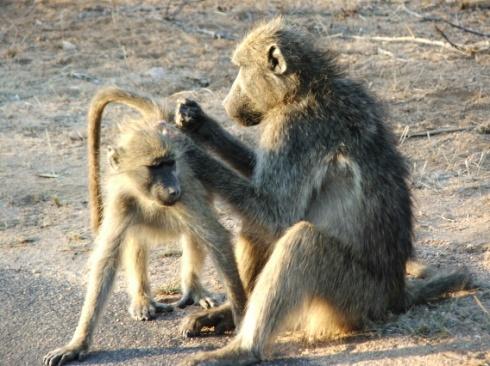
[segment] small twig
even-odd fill
[[[409,129],[410,129],[408,125],[406,125],[400,137],[399,141],[399,145],[402,145],[405,141],[408,135],[409,131]]]
[[[455,222],[456,220],[449,218],[446,217],[442,215],[440,217],[445,220],[451,222]]]
[[[467,55],[466,53],[456,49],[452,46],[446,42],[441,41],[437,41],[424,38],[413,37],[407,36],[397,37],[375,36],[363,36],[347,35],[343,35],[340,37],[359,40],[372,41],[390,42],[399,43],[415,43],[441,47],[449,50],[456,51],[461,54]]]
[[[196,28],[196,31],[200,33],[208,35],[215,39],[222,39],[233,40],[237,38],[228,32],[224,31],[214,31],[202,28]]]
[[[401,58],[397,57],[390,51],[383,49],[380,47],[378,47],[378,54],[383,55],[389,56],[390,57],[394,60],[403,62],[407,62],[408,60]]]
[[[44,178],[48,178],[52,179],[57,178],[60,176],[54,173],[37,173],[36,175],[39,177]]]
[[[470,56],[490,50],[490,41],[481,41],[466,45],[457,45],[452,42],[444,41],[440,41],[422,38],[406,36],[398,37],[376,36],[366,36],[344,35],[339,36],[341,37],[351,39],[371,41],[391,42],[406,43],[416,43],[441,47],[458,53],[466,56]]]
[[[474,29],[467,28],[451,22],[445,19],[442,19],[441,17],[440,21],[442,21],[451,26],[461,30],[465,32],[484,37],[490,38],[490,34],[488,33],[483,33],[478,31],[472,30]]]
[[[413,11],[409,9],[405,6],[403,4],[402,8],[405,12],[418,18],[424,21],[444,22],[445,23],[451,26],[461,30],[465,32],[469,33],[483,37],[487,37],[490,38],[490,33],[484,33],[468,28],[452,22],[444,18],[438,16],[430,15],[423,15]]]
[[[461,52],[466,52],[465,49],[451,41],[445,33],[436,25],[434,26],[436,30],[450,45],[458,50],[463,51]]]
[[[415,37],[415,35],[412,30],[408,25],[409,24],[405,24],[405,26],[407,30],[410,34],[410,36]]]
[[[334,34],[328,35],[324,38],[331,39],[336,38],[340,38],[344,37],[344,34],[342,33],[336,33]]]
[[[490,313],[489,312],[484,306],[478,298],[477,296],[473,295],[473,297],[478,306],[482,309],[485,314],[490,317]]]
[[[473,127],[462,127],[460,128],[445,128],[430,130],[418,132],[411,133],[407,135],[405,139],[420,137],[429,137],[440,134],[459,132],[463,131],[467,131],[473,129]]]

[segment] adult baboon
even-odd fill
[[[149,319],[157,311],[171,310],[171,305],[156,303],[151,296],[147,270],[147,246],[185,235],[183,277],[184,303],[204,293],[198,278],[205,251],[209,252],[216,268],[222,277],[228,297],[232,304],[235,321],[240,322],[246,299],[244,290],[240,280],[228,232],[218,222],[209,202],[210,196],[202,184],[195,178],[186,161],[185,152],[186,140],[176,141],[181,134],[175,131],[175,136],[169,136],[169,127],[163,127],[166,134],[162,132],[162,119],[168,117],[163,109],[150,100],[112,87],[99,92],[92,102],[89,114],[89,163],[91,191],[93,229],[97,232],[101,218],[101,227],[96,239],[96,245],[93,253],[87,293],[77,328],[70,343],[47,354],[44,359],[44,365],[59,365],[83,355],[88,349],[93,331],[104,303],[108,295],[121,258],[125,263],[132,299],[131,314],[138,319]],[[103,110],[109,102],[122,103],[138,109],[143,115],[144,119],[120,124],[117,144],[109,153],[111,171],[105,184],[107,196],[102,215],[99,177],[99,165],[100,123]]]
[[[347,78],[337,65],[331,52],[315,48],[310,37],[276,19],[253,29],[237,47],[232,60],[240,69],[224,104],[227,114],[244,126],[260,124],[262,128],[257,148],[252,150],[226,132],[191,100],[184,101],[177,107],[176,124],[196,141],[214,151],[234,169],[228,167],[199,149],[191,149],[185,154],[197,177],[211,190],[227,201],[243,220],[236,251],[240,275],[249,296],[246,312],[235,339],[223,349],[197,355],[187,360],[185,364],[244,365],[258,362],[271,338],[286,324],[301,328],[313,335],[331,335],[359,329],[369,319],[382,319],[389,310],[397,312],[465,285],[470,280],[464,270],[424,281],[406,282],[404,266],[413,253],[412,240],[413,224],[410,193],[407,185],[408,171],[404,160],[396,148],[393,136],[384,123],[381,107],[362,85]],[[184,324],[184,333],[190,336],[199,334],[203,326],[233,327],[229,308],[224,306],[190,316]]]

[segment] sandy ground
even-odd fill
[[[465,46],[490,40],[458,29],[443,22],[426,21],[407,11],[440,16],[484,33],[490,33],[490,8],[461,7],[461,1],[424,1],[400,3],[367,2],[275,1],[268,2],[234,1],[144,1],[80,2],[62,1],[0,1],[0,365],[36,365],[44,353],[68,341],[76,325],[85,286],[87,258],[92,245],[88,224],[86,166],[85,116],[90,98],[102,85],[117,85],[161,98],[176,93],[198,99],[207,111],[226,122],[226,117],[220,104],[236,73],[229,59],[235,43],[256,21],[283,13],[293,22],[306,26],[322,44],[339,51],[339,60],[353,77],[362,80],[386,103],[390,122],[400,139],[400,147],[412,166],[412,186],[416,202],[416,245],[420,258],[443,269],[464,264],[474,273],[481,289],[456,296],[440,303],[417,307],[355,337],[308,346],[284,336],[273,350],[273,364],[304,365],[349,364],[490,365],[490,134],[481,133],[490,122],[490,51],[467,55],[432,44],[355,39],[350,36],[413,36],[436,41],[444,41],[435,28],[436,24],[452,42]],[[211,337],[190,340],[181,338],[177,329],[182,318],[198,308],[190,307],[142,324],[129,319],[124,281],[119,279],[94,339],[93,351],[83,364],[171,365],[192,352],[223,345],[229,338]],[[174,247],[154,249],[151,271],[154,288],[178,289],[179,252]],[[223,291],[209,265],[204,279],[208,287],[217,292]],[[411,136],[428,130],[459,127],[465,130],[431,136]],[[233,231],[238,224],[221,205],[223,222]],[[224,122],[231,131],[251,140],[254,133]],[[112,107],[106,120],[114,122],[124,110]],[[109,127],[103,133],[109,139]]]

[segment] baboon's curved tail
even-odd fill
[[[100,143],[101,121],[103,112],[106,106],[110,103],[124,104],[138,111],[146,118],[153,119],[156,121],[164,119],[166,114],[163,108],[150,99],[123,90],[115,87],[108,87],[99,91],[94,97],[91,102],[88,114],[88,132],[87,136],[88,144],[88,167],[89,195],[91,226],[93,233],[97,233],[102,221],[102,213],[103,205],[101,192],[100,173]]]
[[[406,309],[407,309],[414,305],[424,304],[432,300],[436,300],[448,294],[448,293],[472,288],[472,279],[471,275],[466,268],[460,268],[448,273],[441,273],[427,279],[417,279],[407,281],[407,297]]]

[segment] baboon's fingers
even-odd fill
[[[184,320],[182,328],[182,332],[185,337],[195,337],[200,335],[202,328],[207,327],[211,327],[218,323],[218,319],[214,318],[209,314],[205,312],[201,312],[190,316],[185,319]]]
[[[177,102],[175,117],[175,123],[177,127],[188,130],[195,130],[202,124],[202,120],[203,112],[201,108],[197,102],[188,99],[184,99]]]
[[[78,349],[72,349],[69,347],[63,347],[52,351],[45,355],[43,359],[43,366],[60,366],[79,357],[81,353]]]
[[[207,309],[216,307],[219,303],[217,299],[216,299],[207,291],[199,285],[194,285],[191,289],[185,292],[184,293],[181,298],[175,305],[180,308],[184,308],[187,306],[195,304],[199,304],[202,308]]]
[[[59,360],[59,365],[61,365],[65,364],[65,363],[70,361],[76,357],[69,356],[66,354],[62,356],[60,362]]]
[[[129,311],[132,318],[136,320],[143,321],[148,321],[154,319],[156,314],[156,310],[154,305],[149,301],[135,300],[131,305]]]
[[[217,306],[217,304],[215,300],[211,297],[205,297],[199,300],[199,304],[205,309],[209,309]]]

